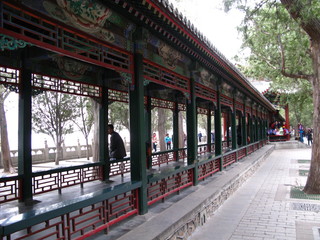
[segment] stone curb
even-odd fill
[[[185,197],[147,221],[123,235],[117,240],[129,240],[133,239],[146,240],[167,240],[186,239],[194,232],[196,228],[203,225],[215,212],[247,179],[251,177],[276,147],[273,145],[267,145],[237,162],[219,174],[219,173],[207,179],[208,183],[201,185],[202,184],[197,185],[198,189]],[[214,177],[216,179],[210,179]]]

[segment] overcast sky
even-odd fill
[[[233,10],[227,13],[224,12],[222,2],[221,0],[181,0],[178,2],[175,0],[168,0],[173,3],[173,5],[177,7],[180,12],[189,19],[200,32],[206,36],[219,51],[233,63],[235,62],[231,59],[238,53],[241,45],[241,40],[236,28],[240,23],[242,19],[243,14],[237,10]]]

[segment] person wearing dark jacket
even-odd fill
[[[111,124],[109,124],[108,127],[108,134],[110,134],[110,147],[109,154],[110,158],[117,159],[121,159],[125,157],[126,156],[126,152],[125,148],[124,143],[121,137],[118,133],[114,131],[114,126]]]

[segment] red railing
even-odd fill
[[[19,185],[20,178],[16,176],[14,177],[12,177],[0,178],[0,204],[3,203],[19,199],[20,198],[19,189]]]
[[[33,194],[39,194],[50,191],[56,190],[80,184],[97,180],[103,180],[102,177],[101,166],[76,166],[78,167],[67,168],[34,173],[33,180]]]
[[[163,199],[173,193],[178,192],[182,189],[192,185],[193,183],[193,170],[191,169],[187,169],[189,170],[184,170],[180,172],[174,173],[166,177],[162,178],[158,180],[151,181],[148,186],[147,194],[148,198],[148,205],[150,205],[160,200],[165,200]]]
[[[110,227],[110,226],[123,220],[130,216],[138,213],[138,200],[137,189],[133,189],[94,203],[80,204],[85,206],[74,209],[76,203],[70,203],[70,211],[69,213],[67,204],[64,209],[59,212],[66,212],[51,218],[49,212],[41,211],[33,216],[28,216],[34,219],[30,219],[30,223],[23,224],[23,227],[17,227],[19,230],[11,234],[6,235],[6,239],[15,239],[19,240],[26,239],[63,239],[67,240],[76,239],[84,239],[101,231]],[[43,217],[39,216],[43,214]]]
[[[220,171],[220,158],[216,158],[218,159],[212,159],[214,160],[205,163],[198,166],[198,180],[201,180],[205,178],[210,176],[216,172]]]
[[[236,152],[233,152],[227,155],[223,156],[223,167],[225,167],[235,162],[236,160]]]

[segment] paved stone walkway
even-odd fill
[[[205,224],[197,229],[188,240],[269,240],[273,239],[290,240],[320,240],[319,230],[320,226],[320,200],[311,200],[299,198],[290,198],[290,190],[298,186],[304,186],[307,177],[299,174],[299,170],[308,170],[310,162],[301,160],[311,160],[311,148],[303,149],[299,149],[283,149],[273,151],[257,172],[234,193],[216,212]]]

